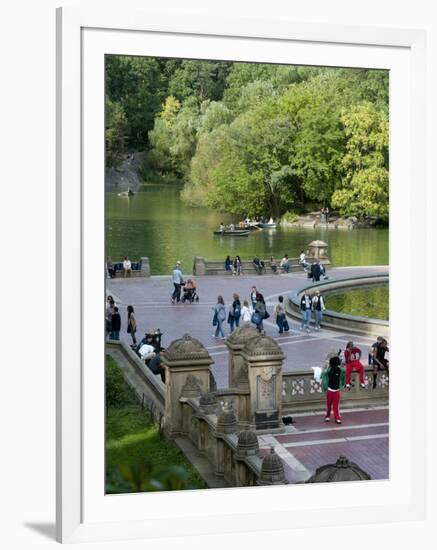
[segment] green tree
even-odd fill
[[[388,222],[388,194],[389,190],[388,163],[388,150],[389,140],[387,112],[378,110],[371,102],[364,102],[344,111],[341,118],[347,138],[346,151],[342,161],[342,166],[345,174],[340,187],[334,193],[332,197],[332,206],[339,209],[342,215],[355,216],[360,219],[370,216],[379,218]]]
[[[106,161],[106,167],[114,167],[118,165],[122,159],[125,150],[126,136],[128,130],[128,126],[125,114],[122,106],[117,102],[112,101],[106,96],[105,107],[106,105],[105,133]]]
[[[307,198],[324,205],[328,203],[341,173],[341,161],[345,139],[342,130],[340,119],[341,106],[349,101],[346,90],[341,91],[338,79],[330,75],[322,74],[307,82],[291,86],[280,99],[281,109],[289,117],[290,123],[296,130],[291,161],[293,172],[300,181],[301,199]]]
[[[215,101],[222,99],[224,89],[226,84],[226,78],[232,63],[226,62],[221,62],[190,60],[183,60],[178,68],[177,67],[170,79],[168,89],[169,94],[173,95],[182,101],[190,97],[195,97],[199,104],[208,99]]]
[[[119,103],[123,108],[127,122],[126,146],[132,149],[144,150],[148,143],[148,133],[153,127],[155,115],[160,111],[165,94],[166,80],[159,62],[156,58],[133,57],[123,56],[106,56],[106,92],[110,100]]]
[[[166,101],[161,112],[155,120],[154,128],[149,133],[149,137],[152,148],[149,157],[153,165],[162,172],[171,171],[179,176],[183,176],[188,172],[192,158],[194,154],[197,142],[197,133],[199,122],[200,112],[198,104],[195,98],[189,98],[181,105],[178,100],[170,96]]]

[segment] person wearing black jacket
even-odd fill
[[[300,304],[300,309],[302,313],[302,320],[300,330],[302,330],[305,328],[308,333],[310,332],[309,328],[309,324],[311,319],[312,305],[312,299],[310,295],[308,290],[306,290],[301,299]]]
[[[319,282],[322,274],[322,270],[318,259],[316,262],[312,264],[311,269],[311,277],[313,282]]]
[[[112,315],[111,320],[111,329],[110,338],[113,340],[120,340],[121,321],[121,317],[119,313],[118,307],[114,306]]]

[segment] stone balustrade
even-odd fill
[[[151,373],[124,343],[108,343],[108,350],[116,361],[126,359],[150,390],[145,392],[164,413],[164,434],[170,438],[187,438],[198,454],[208,460],[216,476],[232,486],[269,485],[286,483],[281,458],[273,451],[263,458],[259,455],[258,435],[284,432],[283,415],[325,409],[326,398],[312,371],[283,372],[282,366],[285,356],[277,342],[248,325],[241,325],[226,341],[229,352],[229,389],[216,389],[210,368],[213,360],[201,342],[187,334],[172,343],[160,356],[166,371],[166,382],[165,386]],[[360,388],[356,373],[352,374],[353,388],[349,391],[342,390],[342,408],[388,404],[389,380],[387,371],[378,371],[375,383],[373,369],[368,367],[365,373],[366,390]],[[125,379],[135,386],[135,377],[124,367]]]
[[[297,412],[306,412],[325,409],[326,403],[326,397],[321,388],[321,382],[317,382],[314,378],[313,371],[295,371],[283,373],[282,380],[282,405],[284,414],[291,414]],[[372,366],[365,368],[365,382],[367,389],[362,389],[359,384],[358,373],[352,373],[351,377],[351,381],[354,386],[349,390],[342,390],[341,403],[341,408],[348,408],[373,405],[372,406],[388,405],[389,396],[389,376],[387,371],[378,371],[376,375],[376,384],[373,388],[374,372]]]

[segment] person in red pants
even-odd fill
[[[350,382],[351,374],[354,370],[359,373],[360,381],[360,385],[363,389],[367,389],[364,383],[364,367],[360,361],[361,355],[361,349],[354,345],[352,341],[349,341],[346,346],[345,352],[344,353],[346,365],[346,388],[350,389],[351,385]]]
[[[326,403],[327,405],[325,417],[325,422],[330,422],[331,410],[333,409],[334,416],[336,424],[341,424],[341,417],[339,411],[339,406],[341,394],[341,389],[344,385],[345,381],[345,370],[340,367],[341,361],[338,356],[334,356],[329,359],[329,366],[323,370],[321,375],[322,385],[322,390],[326,392]]]

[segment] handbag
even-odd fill
[[[270,315],[266,309],[264,316],[264,319],[268,319],[270,316]]]
[[[132,331],[131,325],[129,322],[127,328],[127,333],[129,333],[129,335]]]
[[[251,322],[257,325],[260,324],[261,320],[261,316],[259,312],[255,311],[252,315],[251,320]]]

